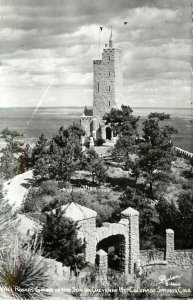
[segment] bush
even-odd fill
[[[40,212],[52,201],[55,196],[59,195],[60,192],[58,187],[58,183],[54,180],[48,180],[50,181],[42,182],[39,187],[31,187],[28,191],[27,197],[24,200],[22,206],[22,210],[24,213],[35,212]]]
[[[20,133],[16,130],[9,129],[7,126],[6,128],[5,128],[1,131],[2,137],[6,139],[8,136],[15,137],[20,137],[24,135]]]

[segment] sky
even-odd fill
[[[101,52],[109,38],[111,24],[113,28],[114,46],[123,49],[123,103],[135,107],[191,107],[191,60],[193,51],[191,45],[191,0],[185,0],[58,0],[0,0],[0,107],[69,106],[77,106],[92,105],[92,87],[93,81],[92,66],[92,60],[99,58],[99,26],[104,26],[100,36]]]

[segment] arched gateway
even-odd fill
[[[96,219],[97,213],[90,209],[82,206],[73,202],[62,206],[65,216],[71,218],[75,221],[78,221],[79,229],[79,236],[85,240],[86,244],[85,253],[86,261],[92,264],[95,264],[97,255],[102,250],[103,255],[106,253],[110,258],[112,253],[113,253],[119,257],[119,268],[126,273],[133,273],[135,264],[139,258],[139,212],[131,208],[124,210],[121,214],[121,219],[119,223],[103,223],[103,227],[96,227]],[[112,262],[109,261],[108,263],[109,267]]]

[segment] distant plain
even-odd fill
[[[62,125],[66,127],[73,122],[79,122],[80,117],[83,111],[83,107],[41,107],[35,113],[35,108],[27,108],[23,107],[21,108],[0,108],[0,130],[6,127],[17,130],[22,133],[23,133],[25,141],[29,142],[31,145],[35,142],[42,132],[45,134],[48,139],[52,137],[58,130]],[[140,116],[139,128],[140,134],[142,134],[141,125],[147,115],[151,112],[162,112],[169,113],[173,119],[169,123],[175,127],[178,131],[178,135],[173,136],[173,140],[175,145],[184,149],[188,151],[193,152],[193,109],[177,108],[141,108],[133,108],[133,114],[136,116]]]

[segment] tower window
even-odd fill
[[[108,59],[109,62],[111,59],[109,54]]]
[[[99,81],[97,84],[97,92],[99,92]]]
[[[110,100],[109,102],[109,107],[110,105]]]
[[[108,86],[108,90],[110,93],[110,86]]]
[[[110,70],[109,72],[109,78],[110,76]]]

